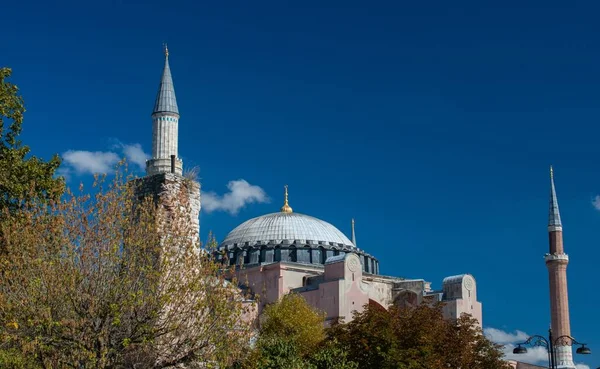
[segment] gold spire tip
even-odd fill
[[[164,42],[163,47],[164,45],[164,51],[165,57],[167,57],[168,59],[169,53],[168,47],[166,42],[165,44]]]
[[[281,212],[288,213],[292,213],[293,210],[292,209],[289,205],[288,200],[288,185],[285,185],[284,188],[284,204],[281,209]]]

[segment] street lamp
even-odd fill
[[[548,339],[538,335],[530,336],[525,342],[517,344],[517,346],[513,351],[514,354],[523,354],[527,353],[527,348],[522,346],[538,346],[545,347],[548,353],[549,369],[557,369],[555,346],[565,346],[580,345],[575,352],[578,354],[591,354],[591,350],[584,344],[576,341],[573,337],[566,335],[558,337],[554,340],[552,335],[552,331],[550,328]]]
[[[582,346],[578,348],[577,347],[576,353],[579,354],[591,354],[591,350],[583,344],[582,345]]]

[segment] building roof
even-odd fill
[[[290,244],[297,240],[304,244],[312,242],[317,243],[324,243],[330,246],[339,246],[354,247],[353,243],[340,231],[331,224],[321,220],[304,214],[289,212],[279,212],[261,216],[248,220],[237,227],[230,232],[221,244],[221,247],[230,247],[234,245],[243,246],[247,245],[265,244],[272,242],[279,244],[289,240]]]
[[[462,283],[463,280],[466,275],[467,277],[467,274],[463,274],[459,275],[451,276],[444,278],[443,283],[444,284],[449,284]]]
[[[168,54],[168,49],[165,48],[165,63],[161,80],[155,102],[153,112],[153,114],[160,113],[172,113],[179,114],[172,78],[169,65]]]

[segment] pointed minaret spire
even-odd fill
[[[288,202],[288,185],[285,185],[284,188],[284,204],[281,209],[281,212],[286,213],[292,213],[293,211]]]
[[[353,217],[351,222],[352,228],[352,242],[355,247],[357,247],[356,241],[355,228],[355,221]]]
[[[153,126],[152,158],[147,161],[146,168],[147,175],[152,175],[162,173],[171,173],[181,175],[183,166],[182,162],[178,157],[178,130],[179,112],[175,94],[173,82],[169,65],[169,50],[165,43],[164,48],[165,62],[163,71],[152,114]]]
[[[153,114],[166,112],[175,114],[179,114],[171,73],[169,65],[169,51],[166,43],[164,46],[165,63],[161,80],[155,102]]]
[[[562,230],[562,226],[558,204],[555,186],[554,181],[554,177],[553,168],[554,167],[550,166],[550,172],[551,188],[549,204],[549,215],[548,230],[553,231]]]

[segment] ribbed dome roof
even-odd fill
[[[253,245],[259,243],[266,244],[272,241],[276,244],[279,244],[286,240],[292,243],[297,239],[302,243],[316,242],[324,242],[328,245],[333,246],[344,246],[355,247],[352,243],[344,234],[331,224],[313,217],[299,213],[285,212],[279,212],[265,215],[251,219],[243,223],[230,232],[221,244],[220,247],[230,247],[237,243],[238,246]]]

